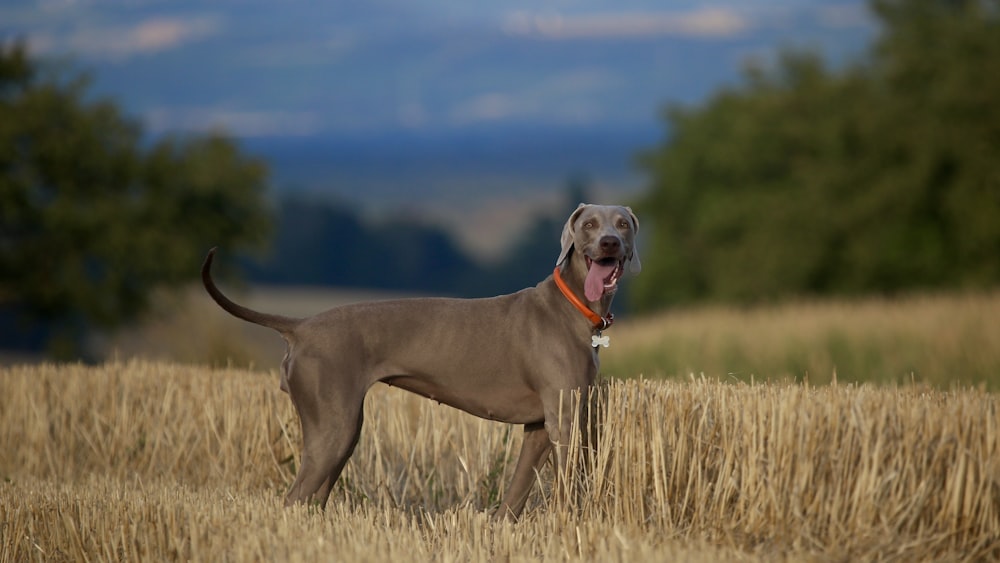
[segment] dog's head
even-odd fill
[[[636,246],[636,236],[639,226],[637,217],[629,207],[580,204],[567,220],[561,236],[561,250],[556,265],[562,265],[571,255],[572,250],[580,255],[587,270],[584,290],[588,300],[597,301],[604,295],[616,291],[618,282],[626,268],[635,275],[642,270]]]

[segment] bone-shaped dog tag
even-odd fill
[[[596,335],[592,335],[592,347],[596,348],[600,346],[607,348],[610,344],[610,340],[608,336],[603,336],[599,331]]]

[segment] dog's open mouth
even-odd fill
[[[613,257],[609,257],[596,260],[586,257],[588,271],[584,285],[584,292],[587,299],[592,302],[600,300],[606,294],[616,291],[618,282],[623,272],[624,261]]]

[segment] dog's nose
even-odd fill
[[[618,237],[610,236],[603,236],[599,242],[599,246],[602,252],[606,255],[610,255],[617,254],[621,248],[621,242]]]

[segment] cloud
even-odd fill
[[[286,136],[308,136],[318,133],[323,127],[321,116],[314,112],[297,111],[238,110],[222,107],[160,107],[149,110],[144,116],[144,122],[153,133],[174,132],[197,132],[222,131],[234,136],[243,137]]]
[[[590,123],[603,117],[602,94],[621,80],[614,73],[601,68],[576,70],[557,74],[533,82],[529,81],[513,91],[490,91],[473,96],[454,105],[445,115],[449,124],[462,126],[482,122],[529,119],[562,123]]]
[[[191,21],[185,21],[174,19],[160,18],[145,21],[133,28],[126,38],[131,47],[140,52],[151,51],[159,51],[177,46],[191,39],[196,39],[206,36],[215,30],[212,22],[204,19]]]
[[[727,37],[742,33],[751,26],[747,18],[733,10],[721,8],[705,8],[682,13],[670,12],[641,12],[574,15],[545,15],[517,12],[507,18],[503,27],[507,33],[518,35],[531,35],[557,39],[620,38],[654,36]]]
[[[177,48],[203,39],[217,33],[221,27],[217,18],[205,16],[192,17],[152,17],[132,24],[110,25],[86,25],[65,31],[34,34],[29,40],[34,49],[44,52],[71,51],[86,57],[116,61],[124,60],[140,55],[155,53]]]
[[[834,4],[836,5],[823,6],[818,9],[818,18],[821,24],[830,28],[861,28],[873,26],[874,22],[873,18],[866,6],[858,4]]]
[[[454,123],[459,125],[485,121],[495,121],[513,117],[530,115],[538,111],[539,107],[534,101],[503,93],[491,92],[474,97],[458,104],[450,113],[450,120]]]

